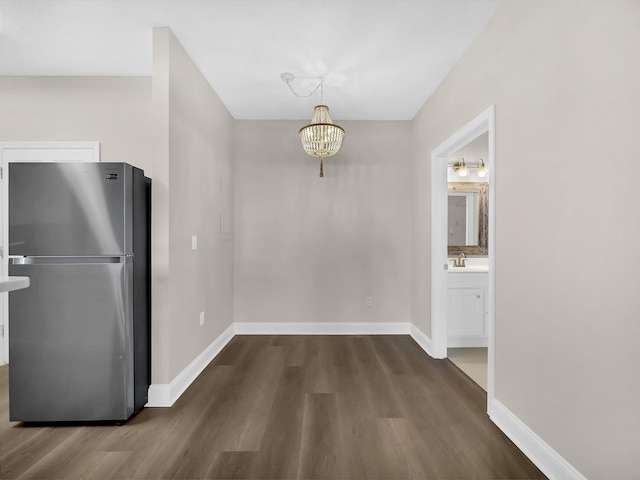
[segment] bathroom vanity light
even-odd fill
[[[485,166],[484,162],[482,158],[479,159],[479,164],[477,168],[476,174],[477,176],[482,178],[487,176],[488,172]]]
[[[469,174],[469,170],[465,163],[464,158],[461,158],[460,161],[454,164],[453,167],[454,172],[456,173],[461,177],[467,177]]]
[[[460,160],[454,164],[450,166],[457,175],[461,177],[468,177],[470,174],[470,168],[476,168],[476,176],[482,178],[486,177],[488,175],[488,171],[486,167],[482,158],[479,158],[478,166],[467,166],[464,160],[464,158],[460,158]]]

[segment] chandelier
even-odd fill
[[[299,135],[303,148],[308,155],[320,159],[320,177],[324,177],[323,170],[323,162],[325,158],[335,155],[340,149],[345,136],[345,132],[343,128],[333,123],[329,111],[329,107],[325,105],[317,105],[314,108],[311,124],[307,125],[299,130]],[[303,97],[295,92],[291,85],[291,81],[295,78],[293,74],[289,73],[283,73],[280,78],[286,82],[292,92],[299,98]],[[319,89],[321,94],[321,103],[323,100],[323,81],[321,78],[319,83],[310,94],[303,96],[308,98]]]
[[[323,105],[319,105],[314,108],[313,116],[310,124],[300,129],[299,134],[303,147],[307,154],[316,158],[320,158],[320,177],[323,177],[323,159],[334,155],[340,150],[345,133],[343,128],[333,123],[329,113],[329,107]]]

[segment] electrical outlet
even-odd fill
[[[205,313],[203,310],[201,313],[200,311],[199,320],[200,326],[203,326],[205,322]]]
[[[192,246],[192,250],[197,250],[197,235],[192,235],[192,243],[191,241]]]
[[[373,297],[371,296],[367,296],[365,300],[366,307],[373,307]]]

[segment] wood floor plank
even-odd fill
[[[377,336],[369,336],[368,338],[370,341],[378,362],[379,362],[385,375],[396,374],[403,374],[407,372],[408,368],[403,355],[393,346],[398,343],[391,336],[379,335]]]
[[[354,386],[359,390],[359,394],[367,405],[371,415],[377,418],[396,418],[402,416],[397,394],[391,382],[391,378],[385,372],[385,365],[380,360],[370,336],[354,337],[352,345],[355,356],[355,362],[358,373]]]
[[[8,366],[0,367],[0,479],[155,479],[268,480],[323,479],[330,480],[533,479],[545,477],[499,430],[486,415],[486,393],[447,360],[433,360],[407,335],[372,336],[235,336],[172,408],[146,408],[123,426],[30,426],[8,421]]]
[[[116,480],[119,478],[114,475],[120,465],[137,461],[133,452],[111,451],[96,451],[86,457],[84,462],[78,463],[68,471],[66,478],[69,479],[94,480],[108,480],[112,479]]]
[[[313,393],[335,393],[338,388],[338,371],[336,367],[336,361],[333,348],[335,341],[334,337],[318,336],[314,336],[306,339],[306,343],[304,365],[307,370],[307,391]]]
[[[307,353],[308,341],[309,337],[298,335],[283,335],[273,337],[272,345],[284,347],[287,354],[285,361],[285,366],[304,366],[305,362],[305,357]]]
[[[216,454],[210,466],[205,475],[205,478],[212,478],[230,480],[244,480],[256,478],[254,476],[256,460],[258,456],[258,452],[232,451],[221,451]]]
[[[434,474],[428,471],[428,466],[423,464],[415,442],[416,437],[412,435],[411,426],[409,420],[404,418],[379,418],[376,423],[377,430],[382,442],[385,446],[381,453],[384,474],[383,478],[390,478],[395,475],[401,478],[410,479],[419,479],[428,478]]]
[[[297,478],[308,479],[337,479],[343,477],[342,470],[339,461],[341,457],[341,450],[336,399],[336,395],[332,393],[306,393],[305,399],[301,438],[300,459]]]
[[[47,479],[53,479],[66,478],[71,476],[69,471],[74,469],[78,465],[84,465],[88,467],[87,461],[87,457],[91,455],[110,432],[101,427],[82,427],[78,428],[70,427],[65,427],[71,429],[70,435],[52,449],[43,457],[34,463],[25,471],[24,476],[32,478]]]
[[[296,366],[286,366],[280,379],[265,433],[263,437],[259,452],[252,475],[246,478],[271,479],[297,478],[298,468],[300,461],[301,438],[305,403],[305,368]]]
[[[63,442],[75,432],[71,429],[49,428],[44,428],[30,427],[31,432],[25,432],[21,442],[12,439],[3,443],[2,446],[7,445],[7,450],[3,452],[0,458],[0,478],[14,478],[22,474],[23,472],[39,462],[53,451],[57,445]],[[33,436],[28,434],[33,432]]]
[[[233,403],[228,403],[225,414],[221,415],[219,402],[211,403],[194,425],[189,437],[191,441],[182,447],[180,456],[174,461],[172,478],[181,479],[202,478],[208,470],[218,451],[257,451],[260,447],[284,364],[284,353],[281,347],[266,346],[255,353],[255,367],[250,369],[233,365],[233,375],[237,381],[233,390],[228,388],[217,393],[220,399],[234,399]]]
[[[137,443],[130,446],[131,450],[139,454],[137,462],[123,464],[116,473],[116,478],[172,478],[180,475],[192,467],[192,463],[198,463],[202,460],[185,454],[185,449],[199,445],[199,436],[195,433],[200,426],[214,429],[223,421],[227,412],[233,411],[235,401],[234,394],[240,384],[237,380],[233,367],[222,365],[207,369],[196,381],[202,387],[195,389],[189,389],[171,409],[145,409],[132,420],[138,425],[136,429],[138,434]],[[211,415],[212,411],[220,414]],[[220,390],[231,394],[223,394]]]

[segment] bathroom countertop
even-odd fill
[[[454,267],[449,264],[448,271],[450,273],[488,273],[489,268],[485,265],[471,265],[463,267]]]
[[[29,277],[17,276],[9,276],[7,277],[0,277],[0,292],[7,292],[20,289],[30,287],[30,281]]]

